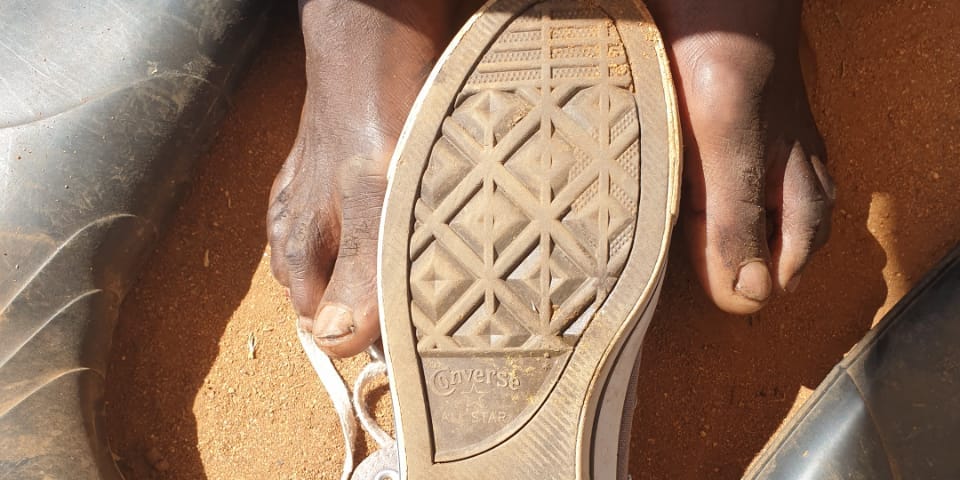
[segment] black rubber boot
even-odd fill
[[[228,107],[228,97],[262,30],[267,3],[255,0],[218,1],[156,0],[105,2],[90,0],[11,0],[0,6],[0,247],[0,479],[120,479],[106,441],[103,426],[104,378],[118,307],[193,172],[194,161]]]
[[[894,480],[904,479],[949,480],[960,478],[960,334],[960,247],[957,247],[870,332],[825,379],[798,415],[768,445],[746,474],[744,479],[835,479]]]

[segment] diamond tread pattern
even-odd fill
[[[410,283],[412,316],[420,353],[466,351],[564,351],[572,346],[616,281],[628,255],[634,233],[639,193],[639,125],[630,70],[617,28],[603,13],[576,2],[547,2],[536,5],[510,23],[484,55],[467,80],[433,148],[421,183],[409,253],[412,264]]]

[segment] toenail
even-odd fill
[[[801,273],[797,273],[797,274],[793,276],[791,280],[787,283],[785,287],[786,291],[790,293],[794,293],[797,289],[799,285],[801,278]]]
[[[738,294],[748,299],[759,302],[763,302],[770,296],[771,290],[771,281],[769,271],[765,263],[759,260],[755,260],[747,263],[742,266],[738,274],[735,290]]]
[[[315,329],[313,335],[318,344],[322,345],[333,345],[341,343],[346,338],[353,334],[355,327],[353,321],[352,312],[347,308],[340,305],[328,304],[321,309],[314,322]]]

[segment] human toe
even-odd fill
[[[360,157],[346,161],[341,173],[342,197],[342,224],[337,260],[315,316],[302,322],[309,327],[316,344],[329,354],[338,357],[352,356],[363,351],[379,338],[379,326],[376,281],[379,222],[386,182],[383,164]]]
[[[775,241],[772,254],[776,281],[778,288],[791,294],[798,288],[803,271],[813,254],[825,244],[830,234],[830,219],[835,199],[835,187],[821,160],[823,156],[822,150],[810,152],[798,142],[794,146],[785,166],[782,179],[782,197],[780,201],[779,238]]]

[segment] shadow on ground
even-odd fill
[[[210,151],[201,162],[196,183],[131,294],[122,306],[108,377],[109,436],[122,470],[130,478],[206,478],[201,458],[194,405],[201,392],[212,394],[216,389],[204,384],[220,349],[220,341],[228,322],[251,287],[251,280],[263,256],[266,240],[265,219],[269,187],[293,141],[304,91],[302,42],[297,28],[295,11],[278,14],[266,31],[265,49],[235,96],[234,105]],[[150,467],[161,455],[169,465],[168,477]]]

